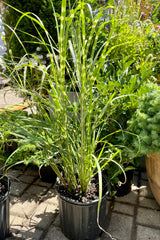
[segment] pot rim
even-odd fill
[[[80,202],[77,200],[75,200],[71,198],[61,195],[58,191],[58,184],[56,181],[55,188],[57,193],[60,198],[67,202],[72,203],[76,205],[83,206],[93,205],[98,203],[99,202],[99,198],[94,200],[90,200],[86,202]],[[108,181],[107,183],[107,189],[106,193],[102,196],[102,200],[107,197],[108,194],[110,190],[110,185]]]

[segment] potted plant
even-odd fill
[[[103,73],[106,62],[106,57],[112,49],[108,49],[108,37],[102,42],[99,40],[103,34],[104,27],[108,22],[101,21],[104,9],[99,9],[98,14],[94,15],[89,5],[81,1],[70,10],[66,17],[66,0],[62,0],[62,6],[61,15],[58,19],[56,13],[55,15],[57,26],[58,44],[55,44],[45,27],[38,17],[33,18],[32,14],[28,13],[23,14],[20,20],[25,16],[36,24],[36,28],[41,27],[45,32],[48,42],[46,42],[40,34],[39,39],[39,45],[43,44],[47,49],[50,60],[49,66],[44,66],[36,56],[32,54],[39,64],[32,67],[41,69],[42,73],[41,85],[38,92],[33,90],[26,90],[25,85],[25,77],[26,71],[29,65],[19,62],[11,73],[11,77],[15,78],[14,72],[18,73],[19,68],[24,67],[24,78],[19,74],[20,84],[21,92],[26,93],[31,96],[33,101],[39,114],[32,117],[19,116],[21,121],[16,121],[14,131],[11,133],[19,137],[23,147],[25,144],[34,144],[46,157],[46,161],[52,168],[58,177],[56,188],[59,196],[60,216],[62,229],[65,235],[71,239],[94,239],[99,235],[104,226],[105,220],[106,197],[109,190],[105,174],[103,174],[109,166],[110,161],[115,164],[124,171],[118,162],[114,160],[120,153],[120,149],[109,142],[107,136],[102,137],[101,133],[117,105],[117,100],[123,96],[117,96],[113,93],[103,91]],[[70,88],[77,94],[76,101],[71,101],[68,95]],[[47,82],[49,97],[42,94],[43,90],[44,82]],[[98,151],[96,150],[99,144],[103,147]],[[104,96],[105,104],[103,105],[101,100]],[[10,156],[5,164],[8,164],[12,156]]]
[[[140,142],[140,149],[139,153],[146,156],[146,165],[147,173],[151,189],[156,200],[160,205],[160,178],[159,180],[160,172],[160,143],[159,141],[160,129],[159,125],[160,115],[159,105],[160,101],[160,88],[158,85],[149,83],[143,89],[143,94],[139,98],[139,106],[132,118],[128,122],[129,126],[128,129],[134,132],[139,136]],[[133,141],[135,148],[139,148],[139,142]]]

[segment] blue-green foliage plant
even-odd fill
[[[143,92],[141,96],[139,96],[138,100],[139,104],[138,108],[132,117],[128,122],[128,129],[138,135],[140,140],[140,148],[139,148],[139,143],[136,142],[138,141],[133,141],[133,144],[136,150],[138,148],[141,150],[139,152],[140,154],[149,155],[153,152],[155,152],[160,153],[160,144],[159,140],[160,132],[160,110],[159,106],[160,102],[160,89],[159,85],[150,83],[143,87]]]

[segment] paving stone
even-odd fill
[[[36,168],[33,167],[33,169],[29,168],[24,172],[24,175],[34,176],[38,177],[39,176],[38,172],[38,168],[34,167]]]
[[[108,231],[112,236],[118,240],[131,240],[131,233],[133,221],[133,218],[130,216],[128,216],[116,213],[112,213],[111,219],[109,225],[107,229],[107,233]],[[104,233],[102,239],[105,240],[110,240],[110,238],[105,234]]]
[[[19,237],[14,236],[12,237],[7,238],[4,240],[20,240]],[[21,238],[21,240],[22,240],[22,239]]]
[[[39,178],[33,183],[40,186],[49,187],[53,186],[52,185],[52,183],[48,183],[43,181]]]
[[[11,215],[15,215],[21,217],[28,217],[28,218],[33,214],[33,210],[37,207],[37,204],[35,199],[31,198],[26,199],[25,195],[20,199],[19,200],[19,201],[12,205],[11,209],[10,210]]]
[[[24,219],[18,216],[14,216],[10,215],[10,225],[11,233],[13,229],[14,229],[18,230],[15,232],[17,232],[23,227]]]
[[[141,180],[141,187],[139,189],[140,196],[142,196],[150,198],[154,198],[150,188],[149,183],[148,181]]]
[[[160,229],[160,212],[156,210],[144,208],[139,207],[138,209],[137,218],[137,223],[140,224],[148,226],[159,227]]]
[[[123,203],[115,202],[114,205],[113,212],[117,212],[126,214],[131,215],[135,214],[134,213],[134,206],[128,205]]]
[[[48,188],[35,185],[33,185],[29,187],[26,192],[32,195],[42,196],[46,194],[47,190],[47,189]]]
[[[23,102],[23,98],[19,97],[21,96],[16,95],[16,92],[12,90],[11,89],[8,85],[7,88],[6,86],[3,90],[5,91],[0,91],[0,108],[3,108],[8,105],[18,104]],[[4,96],[4,92],[5,94],[5,99]]]
[[[43,232],[42,230],[36,228],[32,228],[28,229],[24,227],[23,227],[20,232],[19,235],[25,239],[26,240],[39,240]]]
[[[17,178],[21,173],[22,175],[22,171],[20,170],[18,170],[10,169],[8,172],[7,176],[9,177],[11,181],[17,179]]]
[[[42,233],[42,231],[37,229],[36,230],[32,228],[29,228],[29,222],[30,220],[26,218],[21,218],[16,216],[12,216],[11,214],[10,219],[10,230],[14,237],[13,239],[16,239],[16,237],[22,237],[19,239],[28,239],[26,240],[31,239],[39,239],[39,238]],[[10,240],[10,238],[8,239]]]
[[[25,189],[27,188],[28,184],[17,182],[12,181],[11,184],[11,195],[17,196],[17,197],[21,196]]]
[[[60,228],[60,215],[58,213],[57,218],[56,216],[54,223],[53,221],[53,225]]]
[[[19,182],[28,183],[29,184],[33,182],[36,178],[35,176],[30,176],[22,174],[18,179],[21,181]]]
[[[10,207],[14,206],[12,205],[15,204],[19,199],[19,198],[15,196],[10,196]]]
[[[17,233],[13,233],[14,238],[13,236],[13,238],[8,238],[8,240],[13,240],[11,239],[16,240],[39,240],[41,236],[43,233],[43,231],[38,229],[30,228],[30,229],[23,227],[19,230],[19,232]]]
[[[48,227],[49,227],[49,226],[55,219],[57,215],[57,210],[56,206],[52,205],[49,205],[45,203],[41,203],[36,209],[31,218],[30,219],[30,227],[35,227],[40,229],[44,229]]]
[[[14,177],[11,184],[11,188],[12,190],[10,198],[10,227],[14,236],[6,240],[29,240],[33,239],[38,240],[68,240],[61,231],[58,207],[58,200],[56,190],[50,184],[41,182],[41,181],[38,177],[38,171],[34,169],[30,169],[24,172],[19,169],[14,169],[13,175]],[[111,213],[106,218],[106,224],[109,220],[107,231],[112,234],[112,236],[118,240],[130,240],[134,237],[137,240],[160,240],[160,208],[154,199],[149,187],[149,185],[145,174],[141,176],[141,187],[137,188],[138,178],[138,170],[135,175],[132,187],[132,192],[125,196],[116,198],[114,202],[114,208],[111,210],[112,203],[111,199],[107,200],[107,205],[106,214]],[[137,211],[136,225],[132,225],[134,224],[133,218],[135,205],[137,207]],[[101,237],[95,240],[110,240],[109,236],[103,233]],[[135,236],[131,236],[133,229],[135,229]],[[10,172],[12,174],[12,168]]]
[[[157,203],[155,199],[146,198],[144,197],[140,197],[139,200],[139,206],[141,206],[154,209],[156,210],[160,210],[160,207]]]
[[[49,189],[45,195],[43,196],[42,200],[46,202],[48,204],[52,204],[58,206],[58,196],[56,190],[54,188],[50,188],[52,189]]]
[[[52,239],[57,240],[69,240],[69,239],[65,237],[60,228],[53,226],[51,226],[49,230],[47,235],[46,236],[44,240],[54,240]]]
[[[142,226],[139,226],[138,224],[137,229],[137,236],[136,240],[160,240],[160,228],[159,230],[157,229],[150,228]]]
[[[136,204],[137,202],[138,195],[137,191],[131,191],[130,193],[122,197],[117,197],[115,200],[115,201],[120,202],[132,204]]]

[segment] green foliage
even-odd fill
[[[110,48],[113,48],[118,45],[110,54],[109,59],[110,60],[108,76],[110,76],[118,81],[121,85],[128,84],[133,77],[135,76],[137,80],[135,83],[135,90],[144,82],[149,80],[153,81],[157,75],[155,68],[155,66],[159,66],[159,48],[160,50],[159,34],[154,32],[154,26],[151,21],[147,21],[141,22],[139,19],[139,5],[129,1],[127,2],[131,4],[123,7],[115,11],[115,17],[112,18],[110,29],[111,28],[109,37],[113,39],[110,42]]]
[[[29,12],[36,15],[40,18],[44,25],[46,29],[57,43],[57,35],[55,18],[53,17],[54,13],[53,11],[52,4],[54,4],[55,12],[60,15],[61,9],[61,1],[53,0],[27,0],[27,2],[24,0],[3,0],[8,5],[4,5],[5,7],[3,15],[3,21],[5,24],[5,33],[8,52],[10,48],[14,57],[22,57],[25,53],[25,52],[15,34],[11,33],[15,28],[18,21],[22,15],[19,11],[23,12]],[[25,46],[27,53],[35,53],[38,46],[41,48],[40,55],[46,56],[46,49],[40,44],[30,44],[31,41],[36,42],[39,37],[41,33],[43,38],[47,37],[44,34],[41,28],[38,29],[34,28],[39,26],[29,18],[23,18],[16,30],[17,37],[25,44]],[[20,11],[15,10],[17,9]],[[39,53],[39,51],[36,52]]]
[[[12,132],[13,130],[14,132],[14,122],[17,121],[17,115],[19,120],[20,120],[20,116],[24,116],[28,114],[27,113],[22,111],[17,111],[14,115],[14,113],[11,114],[7,112],[4,112],[0,114],[0,161],[5,161],[5,159],[9,156],[10,152],[9,149],[13,150],[11,149],[13,148],[14,150],[15,143],[17,140],[17,138],[13,137]]]
[[[34,144],[25,144],[23,147],[23,142],[22,142],[18,139],[17,138],[18,146],[18,150],[9,158],[8,165],[12,166],[18,163],[22,162],[26,165],[33,164],[39,167],[43,165],[49,165],[48,161],[46,164],[47,157],[45,153],[45,155],[42,154],[44,153],[43,150],[38,149]]]
[[[132,140],[137,141],[137,137],[130,134],[126,134],[125,131],[127,128],[127,122],[132,116],[138,106],[138,98],[143,92],[142,86],[146,84],[146,82],[153,82],[157,81],[157,76],[159,72],[160,60],[159,58],[160,54],[160,41],[159,34],[155,32],[154,26],[151,21],[147,21],[141,22],[139,19],[139,10],[140,12],[139,4],[136,4],[131,1],[126,1],[125,7],[121,6],[112,13],[110,17],[111,19],[109,23],[110,27],[107,34],[108,44],[108,48],[111,50],[106,58],[107,62],[101,81],[103,81],[103,87],[102,104],[105,104],[105,93],[113,93],[117,96],[126,96],[117,100],[117,106],[109,119],[103,132],[104,136],[114,132],[115,134],[110,135],[110,142],[117,146],[124,145],[132,149]],[[131,156],[125,156],[126,159],[130,159]],[[119,128],[121,128],[122,132],[119,132]],[[123,152],[126,153],[126,148]]]
[[[149,0],[150,3],[152,7],[152,19],[154,23],[160,23],[160,5],[159,0]]]
[[[49,161],[47,159],[47,153],[41,148],[36,147],[32,142],[24,144],[24,139],[23,138],[22,140],[18,133],[30,127],[25,123],[29,122],[25,120],[29,118],[31,123],[33,120],[33,116],[32,114],[28,115],[27,111],[22,111],[20,110],[15,112],[7,111],[0,114],[0,162],[5,163],[6,159],[9,158],[7,162],[8,167],[13,166],[18,163],[22,162],[27,165],[29,164],[33,164],[38,166],[39,167],[43,165],[48,165]],[[15,130],[17,121],[18,121],[18,126],[17,133],[15,136]],[[39,119],[41,119],[39,115],[35,113],[34,118]],[[52,153],[56,152],[56,149],[52,148]],[[33,132],[38,130],[39,129],[34,129]],[[24,124],[26,125],[24,128]]]
[[[133,132],[139,135],[139,136],[141,143],[140,153],[148,155],[152,152],[160,152],[160,144],[159,139],[160,131],[160,127],[159,123],[160,119],[160,112],[159,108],[160,98],[160,88],[158,85],[154,84],[149,84],[144,87],[144,91],[142,95],[139,98],[139,106],[135,113],[131,119],[128,123],[129,125],[128,129]],[[139,144],[135,141],[134,140],[134,144],[135,148],[137,148]]]

